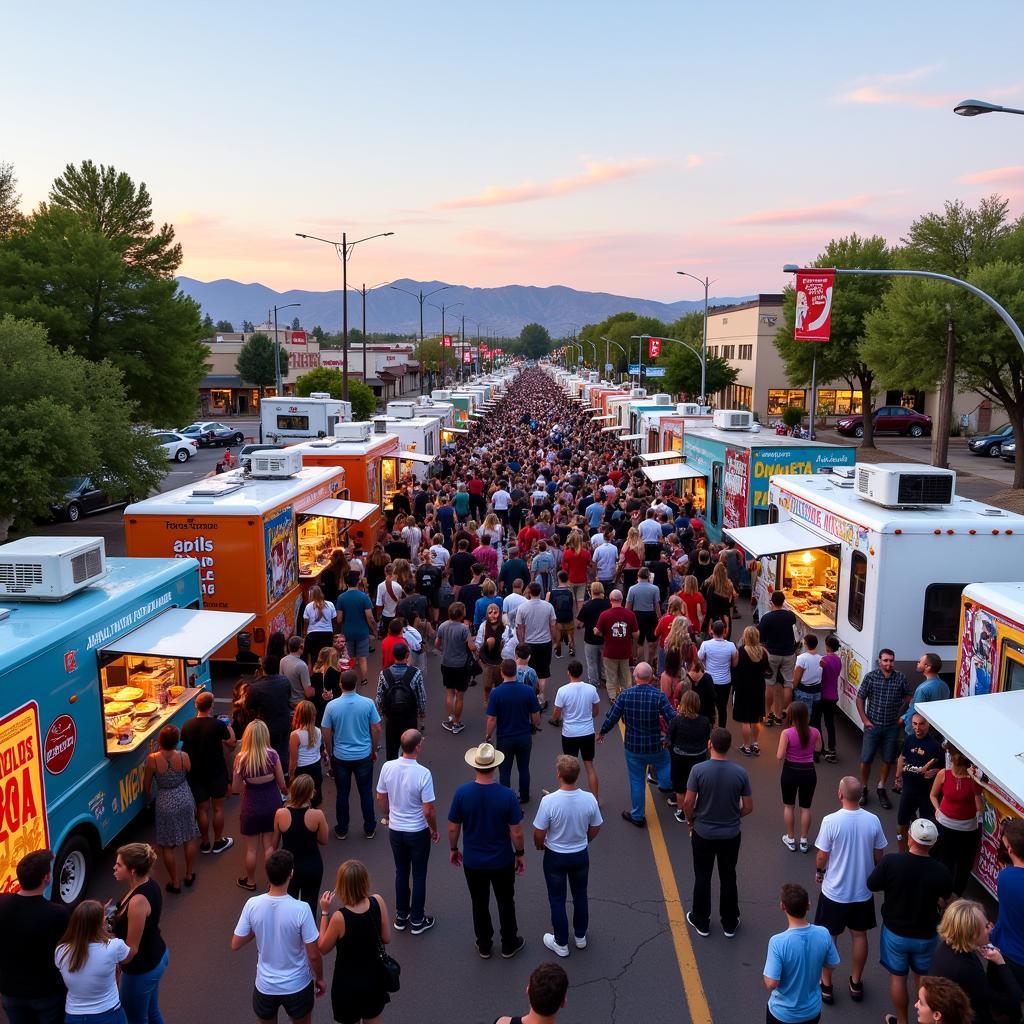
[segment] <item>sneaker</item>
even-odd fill
[[[568,649],[569,657],[576,657],[576,651],[573,645],[570,644]]]
[[[759,756],[761,751],[758,743],[754,743],[751,745],[751,749],[754,756]]]
[[[210,854],[212,848],[210,842],[205,841],[200,844],[199,848],[200,854]]]
[[[753,756],[753,752],[752,747],[745,745],[741,745],[739,749],[742,754],[749,757]]]
[[[222,853],[233,846],[234,841],[232,837],[223,837],[222,839],[215,841],[212,845],[211,850],[213,854],[218,854]]]
[[[893,805],[889,797],[887,792],[884,788],[878,787],[876,790],[877,799],[881,807],[887,810],[892,809]]]
[[[545,933],[543,936],[543,942],[544,946],[553,952],[558,956],[563,958],[569,956],[569,948],[567,944],[563,946],[558,944],[553,933]]]
[[[461,722],[453,723],[451,730],[453,734],[457,735],[461,733],[466,728],[465,723]]]
[[[333,833],[335,837],[340,840],[344,840],[347,839],[347,832],[341,830],[339,827],[335,826]]]
[[[653,785],[657,785],[658,781],[656,777],[652,775],[649,770],[646,775],[646,779],[647,783]]]
[[[739,917],[734,925],[730,928],[723,927],[723,933],[725,937],[730,938],[734,937],[738,928],[740,921]]]
[[[510,959],[523,949],[526,943],[525,937],[518,937],[514,946],[510,951],[502,951],[501,956],[506,959]]]
[[[674,816],[675,820],[681,824],[685,824],[686,820],[685,815],[682,809],[675,810]]]
[[[865,788],[859,801],[860,806],[863,807],[867,806],[869,802],[869,791]]]
[[[666,801],[669,806],[673,807],[677,807],[678,803],[676,795],[673,793],[672,795],[668,796]]]
[[[409,917],[400,917],[396,916],[393,921],[392,924],[395,929],[401,931],[405,930],[409,923]]]
[[[492,953],[490,948],[485,949],[480,946],[479,943],[475,943],[479,956],[483,959],[488,959],[492,957]]]
[[[364,831],[364,838],[370,840],[371,840],[375,837],[376,829],[371,831]]]
[[[585,949],[587,946],[587,938],[585,935],[581,937],[574,935],[574,941],[577,949]]]
[[[805,854],[809,852],[810,845],[808,839],[804,837],[799,840],[799,849],[801,853]]]
[[[554,655],[557,659],[562,657],[562,650],[561,646],[557,646],[554,650]]]
[[[418,935],[428,930],[434,926],[435,922],[435,917],[425,914],[421,922],[412,922],[410,931],[412,935]]]
[[[836,751],[832,750],[823,751],[823,757],[827,762],[832,763],[836,763],[837,759]]]
[[[454,720],[450,717],[448,719],[444,720],[441,724],[443,728],[450,732],[454,732]]]
[[[783,843],[791,852],[795,852],[797,848],[797,843],[795,839],[788,836],[787,834],[783,834],[781,838]]]
[[[692,916],[692,912],[688,911],[686,914],[686,920],[697,933],[703,937],[709,937],[710,932],[708,927],[702,928],[697,925]]]

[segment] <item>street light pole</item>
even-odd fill
[[[959,102],[953,109],[956,114],[967,117],[996,112],[1023,115],[1024,110],[1015,108],[1006,107],[981,100],[973,99],[966,99]]]
[[[621,344],[605,336],[601,336],[601,340],[605,341],[606,345],[614,345],[622,352],[626,359],[626,368],[628,373],[629,354]],[[606,355],[608,351],[606,346]]]
[[[275,383],[275,390],[278,397],[282,396],[283,390],[283,384],[280,367],[280,351],[278,337],[278,329],[277,314],[278,310],[288,308],[301,306],[301,303],[296,302],[273,307],[274,337]]]
[[[707,405],[706,394],[707,333],[708,327],[708,301],[710,281],[708,275],[702,279],[688,272],[677,271],[677,275],[689,277],[702,285],[704,289],[703,333],[701,367],[701,384],[699,401],[702,408]]]

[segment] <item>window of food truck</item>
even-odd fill
[[[317,515],[302,514],[297,517],[297,525],[299,568],[300,579],[318,576],[330,559],[331,552],[335,547],[347,545],[347,531],[344,522],[332,517]]]
[[[847,618],[851,626],[859,631],[863,629],[866,596],[868,564],[866,555],[859,551],[854,551],[851,555],[851,574],[849,584],[848,605]]]
[[[382,512],[385,505],[390,505],[394,493],[398,487],[399,475],[398,459],[392,455],[381,459],[381,471],[380,505]]]
[[[715,461],[712,465],[712,474],[710,508],[710,520],[713,525],[718,526],[721,520],[723,469],[723,463]]]
[[[1005,639],[1003,647],[1003,676],[999,692],[1018,691],[1024,691],[1024,647],[1010,639]]]
[[[926,587],[925,591],[922,630],[922,640],[926,645],[957,645],[960,637],[960,618],[961,596],[966,583],[935,583]]]
[[[309,418],[307,415],[287,414],[280,414],[276,416],[276,425],[278,430],[298,430],[307,431],[309,428]]]
[[[780,554],[776,585],[785,592],[789,606],[812,628],[834,628],[836,621],[837,592],[839,571],[839,559],[834,549],[817,548]]]
[[[98,652],[106,747],[108,755],[132,752],[148,742],[159,728],[198,693],[196,666],[203,662],[254,620],[254,614],[171,608],[108,644]]]

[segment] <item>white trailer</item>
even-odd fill
[[[352,407],[350,402],[336,400],[326,393],[314,393],[308,397],[284,397],[264,398],[260,404],[262,440],[276,443],[282,440],[294,440],[333,436],[335,425],[339,422],[352,422]]]

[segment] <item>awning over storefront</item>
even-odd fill
[[[320,516],[353,522],[362,522],[378,511],[378,506],[374,503],[335,499],[326,499],[309,508],[304,510],[302,514],[309,516]]]
[[[673,460],[683,460],[684,456],[681,451],[673,450],[666,450],[657,452],[641,453],[640,458],[645,464],[650,465],[666,462]]]
[[[727,528],[722,531],[753,557],[759,557],[833,546],[830,542],[817,533],[793,520],[787,520],[782,522],[739,528]]]
[[[203,661],[223,646],[254,620],[256,615],[248,613],[172,608],[163,612],[139,627],[103,646],[105,651],[144,656],[182,658]]]
[[[470,431],[466,428],[454,427],[442,427],[442,434],[446,432],[457,435],[468,435]]]
[[[401,450],[398,456],[400,460],[413,461],[426,464],[433,462],[436,456],[434,456],[419,452],[407,450]]]
[[[243,383],[241,376],[237,375],[207,375],[199,384],[200,389],[232,389],[246,387]]]
[[[699,470],[684,463],[665,465],[645,466],[641,472],[652,482],[657,483],[687,479],[703,479],[706,475]]]

